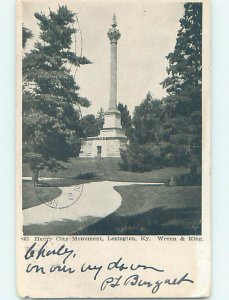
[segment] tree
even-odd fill
[[[103,127],[104,121],[104,112],[102,108],[101,108],[97,114],[96,116],[92,114],[90,114],[83,116],[80,122],[81,123],[82,133],[82,138],[92,137],[95,136],[99,135],[100,131]]]
[[[164,121],[164,110],[163,103],[159,100],[152,97],[151,93],[148,93],[144,101],[138,106],[137,105],[134,112],[133,119],[134,137],[138,144],[145,144],[149,142],[153,142],[158,143],[160,139],[161,133],[161,125]]]
[[[25,48],[26,46],[27,41],[33,37],[33,35],[31,31],[32,30],[30,30],[23,25],[22,26],[22,47]]]
[[[153,170],[151,169],[155,168],[160,167],[162,163],[162,156],[161,145],[162,125],[164,121],[164,108],[163,104],[160,100],[154,99],[150,93],[148,93],[144,101],[140,105],[135,107],[132,123],[132,132],[127,149],[121,152],[122,161],[121,165],[123,169],[130,170],[135,172],[140,171],[140,172]]]
[[[38,21],[40,29],[40,39],[35,43],[34,47],[30,52],[26,54],[23,60],[23,77],[27,84],[23,87],[23,158],[29,162],[33,173],[33,179],[37,182],[39,172],[45,168],[53,172],[57,171],[63,167],[62,162],[67,161],[69,157],[78,154],[81,146],[81,134],[79,106],[88,107],[90,102],[85,98],[79,97],[79,88],[70,70],[72,65],[78,67],[91,62],[84,57],[78,57],[75,53],[71,51],[71,46],[73,41],[72,35],[76,34],[76,30],[73,26],[75,21],[75,14],[68,9],[67,6],[60,6],[56,12],[50,10],[48,15],[41,13],[35,13],[35,17]]]
[[[167,70],[168,76],[162,83],[167,92],[168,96],[164,100],[166,109],[167,119],[164,125],[164,141],[168,144],[165,148],[166,156],[166,162],[171,165],[188,165],[186,164],[196,165],[197,159],[201,164],[201,135],[202,131],[201,127],[202,93],[202,3],[187,3],[183,5],[185,10],[184,15],[180,20],[180,30],[178,31],[176,43],[174,51],[168,54],[167,58],[169,63]]]
[[[101,107],[99,111],[96,116],[97,124],[99,132],[103,127],[104,123],[104,111],[102,107]]]
[[[132,121],[131,116],[128,109],[127,105],[122,105],[124,104],[120,103],[118,105],[118,110],[120,111],[121,115],[121,124],[124,131],[127,137],[130,138],[132,130]]]
[[[99,133],[98,126],[96,118],[93,114],[89,114],[87,115],[82,117],[81,122],[82,132],[82,136],[83,138],[97,136]]]

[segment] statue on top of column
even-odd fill
[[[107,34],[108,38],[109,36],[110,42],[111,43],[117,43],[118,39],[122,36],[121,35],[119,31],[116,27],[117,27],[117,23],[115,13],[113,16],[113,22],[112,26],[111,24],[112,28],[110,28]]]

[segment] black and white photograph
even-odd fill
[[[74,2],[64,3],[40,1],[25,1],[22,5],[22,48],[22,191],[23,235],[202,235],[202,103],[210,100],[202,94],[202,25],[203,4],[199,2],[139,2],[131,3],[127,1],[87,2]]]
[[[208,297],[211,289],[210,198],[210,15],[208,0],[199,1],[165,0],[59,0],[19,0],[17,7],[17,74],[16,78],[17,90],[16,115],[17,132],[16,153],[16,225],[17,289],[19,297],[38,298],[157,298]]]

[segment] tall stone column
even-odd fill
[[[113,19],[113,23],[107,34],[109,38],[111,46],[111,50],[110,73],[110,93],[109,106],[107,110],[104,115],[104,121],[103,130],[101,130],[101,135],[103,136],[127,138],[123,134],[122,130],[121,121],[121,114],[117,108],[117,45],[118,39],[122,36],[117,28],[117,24],[115,15],[114,13]]]
[[[110,71],[110,95],[109,106],[109,110],[112,110],[117,109],[117,44],[118,40],[121,36],[121,35],[119,31],[116,27],[117,27],[116,17],[114,13],[112,27],[108,32],[107,34],[110,40],[111,48],[111,52]]]
[[[125,149],[127,144],[127,138],[125,134],[122,129],[121,120],[121,114],[117,107],[117,42],[121,35],[116,27],[117,26],[116,18],[114,14],[113,19],[113,23],[110,29],[107,34],[109,38],[111,46],[110,76],[110,93],[109,106],[108,110],[104,113],[104,121],[103,128],[98,136],[94,137],[88,137],[86,144],[81,152],[81,157],[93,157],[97,156],[106,157],[120,157],[120,153],[121,149]]]

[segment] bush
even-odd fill
[[[166,184],[169,186],[201,186],[201,174],[194,173],[190,173],[188,174],[184,174],[177,176],[172,176],[168,181]]]
[[[159,145],[153,144],[155,143],[150,143],[143,145],[139,145],[135,143],[129,145],[126,150],[122,150],[121,153],[121,157],[122,161],[121,161],[120,165],[123,170],[128,170],[134,172],[140,172],[151,171],[152,169],[159,168],[162,166],[162,153]]]

